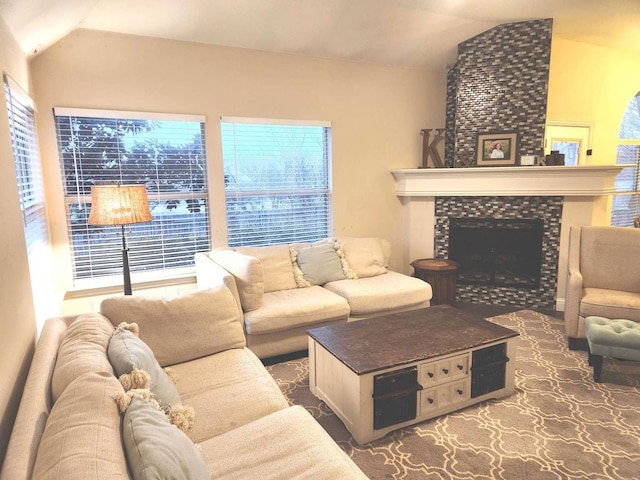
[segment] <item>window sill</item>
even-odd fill
[[[190,284],[196,284],[196,279],[194,269],[183,269],[179,271],[175,271],[168,275],[157,272],[153,274],[145,273],[137,275],[132,275],[132,289],[134,294],[141,290],[156,289],[171,286]],[[122,277],[109,277],[107,278],[86,280],[71,288],[66,293],[64,299],[66,300],[104,295],[118,294],[123,292],[123,288]]]

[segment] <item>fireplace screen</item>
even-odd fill
[[[449,217],[449,258],[461,264],[456,281],[461,284],[469,284],[539,289],[542,257],[542,245],[544,226],[542,219],[506,219],[484,218],[463,218]]]

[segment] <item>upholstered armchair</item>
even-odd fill
[[[640,322],[640,229],[621,227],[572,227],[570,231],[567,284],[564,315],[566,332],[570,349],[584,348],[586,336],[584,319],[589,316],[599,316],[608,318],[625,319]]]

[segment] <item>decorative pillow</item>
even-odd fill
[[[121,429],[121,418],[114,398],[123,393],[123,389],[113,374],[102,372],[90,372],[80,376],[70,383],[55,403],[48,418],[39,446],[34,466],[33,479],[58,479],[79,480],[103,478],[116,479],[128,479],[125,456],[122,448]],[[33,448],[30,444],[24,448]]]
[[[385,265],[385,253],[381,241],[375,237],[338,237],[337,240],[342,246],[346,260],[359,279],[376,276],[386,273],[387,269]]]
[[[123,322],[128,323],[136,323],[140,326],[141,338],[154,353],[159,364],[164,367],[211,355],[228,349],[245,347],[246,341],[236,300],[226,285],[204,290],[199,290],[170,299],[158,297],[130,296],[121,296],[104,299],[101,304],[101,312],[116,326]]]
[[[113,370],[107,356],[107,348],[114,330],[113,325],[105,317],[98,313],[91,313],[78,316],[68,327],[66,334],[59,347],[51,383],[51,393],[54,404],[67,386],[80,375],[90,372],[105,372],[113,375]]]
[[[262,264],[264,275],[264,291],[268,292],[298,288],[297,287],[294,276],[288,245],[271,245],[273,246],[251,247],[240,247],[235,250],[241,253],[258,258]]]
[[[302,273],[305,281],[312,285],[323,285],[328,282],[346,279],[339,256],[334,245],[327,243],[320,244],[304,248],[297,251],[296,260],[297,265]]]
[[[133,395],[122,419],[122,436],[125,453],[130,472],[135,480],[145,480],[159,478],[205,480],[210,478],[205,461],[198,447],[179,429],[169,423],[161,411],[138,395]]]
[[[128,328],[128,324],[121,324],[113,334],[108,349],[108,357],[117,377],[128,376],[133,373],[143,376],[140,371],[148,372],[150,385],[144,385],[144,378],[140,381],[132,380],[127,380],[128,384],[123,384],[126,390],[133,388],[149,388],[164,411],[168,412],[172,405],[181,405],[181,400],[177,389],[168,374],[161,368],[149,347]]]
[[[261,305],[264,292],[264,274],[262,264],[259,259],[228,249],[216,249],[209,253],[210,258],[234,276],[243,311],[248,312],[258,309]]]

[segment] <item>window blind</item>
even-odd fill
[[[634,226],[634,220],[640,216],[640,180],[639,176],[640,156],[640,91],[629,103],[625,111],[620,128],[616,164],[629,166],[619,173],[615,181],[615,188],[617,193],[613,195],[611,226]]]
[[[331,185],[330,181],[331,129],[327,122],[305,122],[277,120],[227,118],[221,118],[221,127],[226,203],[228,245],[232,247],[255,245],[267,245],[314,241],[329,236],[331,229]]]
[[[91,204],[91,186],[111,184],[145,184],[153,221],[147,223],[126,226],[130,266],[135,280],[135,272],[151,271],[155,272],[179,269],[193,271],[194,253],[210,249],[205,133],[205,123],[198,118],[179,118],[175,116],[124,112],[103,112],[55,109],[55,118],[67,213],[67,220],[73,255],[73,273],[76,280],[115,275],[121,275],[121,229],[112,227],[87,225]]]
[[[44,248],[48,249],[50,243],[47,222],[44,191],[36,131],[34,105],[30,98],[5,74],[3,78],[8,115],[17,180],[20,205],[23,218],[26,245],[30,266],[34,266],[38,260],[40,250]]]

